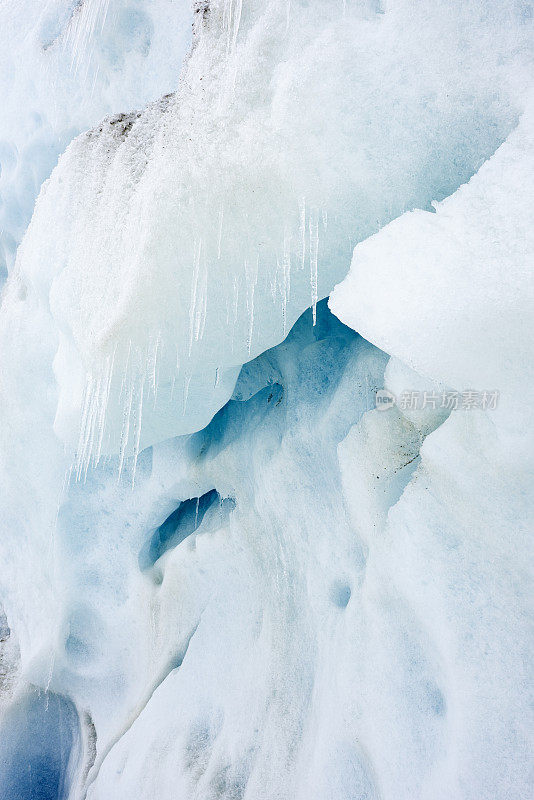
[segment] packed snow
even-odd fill
[[[77,454],[78,475],[102,454],[138,452],[153,443],[203,427],[230,395],[242,363],[282,340],[301,311],[327,294],[346,273],[353,246],[408,209],[432,207],[469,178],[515,128],[529,76],[532,23],[514,4],[494,4],[491,19],[479,2],[421,3],[415,20],[412,0],[394,3],[388,11],[368,1],[344,4],[330,1],[255,3],[218,0],[196,14],[193,47],[175,92],[137,113],[118,114],[72,142],[41,196],[18,259],[17,276],[48,302],[59,337],[55,369],[60,395],[55,424],[58,436]]]
[[[186,0],[5,0],[0,6],[0,82],[7,106],[0,124],[0,236],[8,276],[0,307],[0,796],[1,800],[524,800],[533,794],[534,720],[532,716],[534,456],[530,391],[533,381],[533,11],[527,0],[195,0],[192,10]]]
[[[0,84],[3,89],[0,123],[0,284],[14,265],[16,251],[31,217],[35,201],[44,180],[48,178],[59,156],[74,137],[117,109],[135,109],[173,89],[184,57],[190,45],[190,9],[187,0],[47,0],[3,0],[0,6]]]
[[[330,297],[330,306],[340,319],[417,371],[459,391],[482,390],[499,392],[499,422],[523,431],[525,419],[530,417],[531,400],[527,387],[534,385],[534,342],[531,334],[534,321],[534,232],[531,216],[534,200],[533,172],[534,158],[534,102],[530,101],[515,130],[470,181],[445,200],[435,204],[434,213],[418,209],[401,216],[355,249],[351,271]]]

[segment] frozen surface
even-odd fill
[[[2,88],[2,111],[0,115],[0,283],[4,282],[7,270],[12,268],[17,247],[29,222],[41,183],[48,178],[60,155],[74,136],[95,124],[107,113],[137,109],[175,87],[183,58],[189,46],[191,12],[187,0],[24,0],[3,0],[0,6],[0,84]]]
[[[128,797],[134,790],[149,798],[155,787],[169,797],[177,785],[186,797],[293,797],[481,798],[528,797],[532,719],[523,717],[531,695],[525,667],[532,659],[530,521],[533,517],[529,465],[500,443],[493,424],[483,412],[457,412],[420,447],[424,436],[432,430],[431,412],[420,427],[395,409],[384,413],[369,409],[386,362],[383,354],[330,322],[321,309],[318,329],[312,331],[309,313],[284,344],[244,369],[236,393],[245,399],[267,379],[271,384],[240,406],[233,400],[223,415],[193,441],[197,481],[207,467],[214,480],[200,483],[235,497],[236,507],[222,536],[220,559],[212,551],[217,542],[199,539],[190,552],[170,553],[156,577],[160,598],[188,593],[181,581],[194,581],[194,595],[203,593],[190,571],[193,560],[202,576],[204,565],[227,563],[228,576],[205,574],[210,601],[188,624],[194,634],[180,669],[171,671],[101,767],[90,797]],[[165,755],[154,783],[150,767],[154,751]],[[443,422],[442,412],[435,411],[433,427]],[[160,461],[154,449],[153,475]],[[200,698],[191,712],[190,695]],[[175,568],[178,583],[168,584]],[[167,717],[172,702],[177,716]]]
[[[515,131],[469,182],[434,208],[435,213],[419,210],[403,215],[355,249],[350,275],[336,288],[330,300],[331,309],[345,322],[419,372],[456,390],[498,390],[500,422],[522,428],[526,417],[530,419],[531,405],[528,388],[534,384],[534,345],[531,333],[534,323],[534,232],[530,214],[534,203],[534,104],[530,101]]]
[[[194,5],[193,47],[178,78],[190,24],[188,9],[172,0],[85,3],[0,3],[14,45],[0,55],[3,87],[16,56],[26,60],[0,126],[0,138],[16,151],[16,169],[0,174],[4,244],[12,256],[39,186],[68,140],[77,133],[41,192],[0,306],[0,788],[2,800],[524,800],[532,795],[534,724],[532,716],[533,610],[532,301],[532,5],[525,2],[383,2],[218,0]],[[496,408],[411,407],[401,396],[498,391]],[[38,109],[43,119],[32,155],[24,120]],[[398,403],[376,409],[376,390],[394,393]],[[46,160],[40,161],[47,136],[54,144]]]
[[[72,702],[58,695],[33,688],[25,696],[18,699],[4,716],[0,729],[0,793],[3,798],[31,798],[35,800],[62,800],[68,798],[79,756],[80,736],[77,712]]]
[[[411,0],[382,5],[366,0],[348,3],[319,0],[308,2],[215,0],[196,12],[193,48],[176,91],[137,114],[114,117],[76,139],[66,151],[41,197],[18,259],[17,272],[24,284],[49,304],[59,335],[55,371],[60,393],[55,424],[57,434],[76,453],[79,474],[102,453],[134,453],[155,442],[202,427],[230,396],[240,364],[281,340],[301,312],[326,294],[346,273],[353,246],[408,209],[425,208],[454,192],[498,147],[518,121],[530,68],[532,20],[516,3],[492,3],[490,15],[479,2],[419,3],[416,15]]]
[[[414,385],[414,375],[340,323],[321,302],[314,327],[308,310],[283,343],[243,367],[232,398],[204,430],[146,450],[139,458],[135,491],[125,476],[117,485],[117,459],[88,472],[86,483],[73,484],[62,500],[55,531],[54,573],[63,594],[53,634],[53,653],[28,671],[34,680],[75,699],[84,724],[85,762],[89,798],[298,798],[460,799],[528,797],[532,721],[525,712],[530,695],[527,669],[533,654],[529,616],[532,612],[529,523],[533,513],[528,465],[503,443],[488,412],[427,410],[425,415],[373,409],[377,387]],[[417,388],[436,386],[419,377]]]

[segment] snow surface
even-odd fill
[[[17,157],[0,177],[3,240],[9,262],[27,222],[38,187],[63,147],[81,128],[44,185],[3,294],[0,320],[0,798],[13,800],[525,800],[532,795],[533,552],[532,343],[532,4],[524,1],[218,0],[195,2],[192,48],[177,76],[190,33],[190,11],[173,0],[50,2],[42,6],[8,0],[0,8],[13,39],[0,58],[3,88],[17,57],[22,59],[0,136]],[[499,391],[496,409],[375,408],[376,391],[394,392]],[[36,132],[26,125],[35,113],[46,121]]]
[[[515,3],[493,4],[491,16],[480,2],[420,3],[415,14],[412,0],[400,0],[383,9],[374,2],[249,2],[217,0],[196,14],[194,44],[176,92],[135,115],[110,118],[71,144],[42,194],[18,259],[17,274],[49,303],[60,338],[54,368],[60,392],[55,431],[76,453],[79,474],[102,453],[136,453],[155,442],[202,427],[229,397],[242,363],[282,340],[301,311],[327,294],[345,274],[353,246],[414,205],[425,208],[449,195],[493,153],[516,124],[531,65],[531,19]]]
[[[513,425],[523,431],[525,416],[530,419],[531,401],[527,387],[534,385],[534,342],[531,334],[534,321],[534,232],[531,216],[534,200],[533,172],[534,158],[534,104],[530,101],[516,129],[470,181],[447,199],[435,205],[434,213],[419,210],[403,215],[355,249],[351,271],[330,297],[330,307],[343,321],[417,371],[455,390],[499,390],[499,423]]]
[[[0,126],[0,284],[13,265],[17,247],[29,222],[40,187],[56,165],[58,157],[74,137],[110,113],[135,109],[173,89],[190,42],[190,12],[188,0],[43,0],[2,0],[0,7],[0,84],[3,88]]]

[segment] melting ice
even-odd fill
[[[9,44],[0,56],[0,81],[9,100],[0,128],[0,229],[7,280],[0,309],[0,793],[5,800],[155,800],[341,800],[523,800],[531,794],[532,543],[532,414],[528,391],[532,367],[532,5],[528,2],[321,0],[213,0],[188,4],[169,0],[52,0],[36,13],[31,3],[8,1],[0,10]],[[378,389],[394,394],[497,390],[497,408],[375,407]]]

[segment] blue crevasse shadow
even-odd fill
[[[61,695],[32,688],[9,708],[4,717],[0,729],[0,800],[61,800],[67,798],[79,763],[81,748],[81,737],[78,713],[72,701]]]
[[[308,406],[318,405],[322,398],[330,396],[341,377],[355,345],[360,339],[359,335],[339,321],[330,311],[325,298],[317,304],[315,325],[311,309],[306,310],[295,323],[284,341],[243,365],[231,399],[216,414],[206,428],[190,436],[188,450],[192,458],[214,458],[238,438],[262,427],[262,435],[273,439],[273,445],[287,423],[283,414],[290,394],[293,410],[304,404]],[[279,419],[278,429],[273,414]]]
[[[262,456],[266,458],[277,449],[284,434],[303,413],[312,425],[321,405],[329,402],[350,361],[361,347],[370,347],[359,335],[339,321],[330,311],[326,299],[317,303],[315,325],[311,308],[301,315],[284,341],[243,365],[231,399],[217,412],[205,428],[187,437],[186,452],[191,459],[199,461],[215,459],[221,452],[243,437],[260,437],[263,444]],[[236,502],[231,498],[223,499],[214,488],[200,496],[182,500],[172,512],[150,536],[139,555],[139,565],[142,571],[150,569],[165,552],[175,547],[197,531],[202,533],[224,525]],[[369,385],[362,413],[373,395],[373,387]],[[345,428],[352,424],[354,414],[349,413]]]
[[[192,456],[200,458],[207,456],[213,458],[236,440],[242,436],[244,430],[251,431],[264,421],[266,413],[269,409],[278,407],[283,399],[284,391],[282,386],[277,382],[268,384],[246,400],[234,399],[229,400],[215,415],[206,428],[192,435],[189,444],[189,451]]]
[[[175,547],[200,528],[208,511],[213,511],[211,522],[217,524],[222,524],[236,505],[232,498],[222,498],[216,490],[212,489],[200,496],[181,501],[177,507],[156,530],[139,555],[139,564],[142,571],[150,568],[168,550]]]

